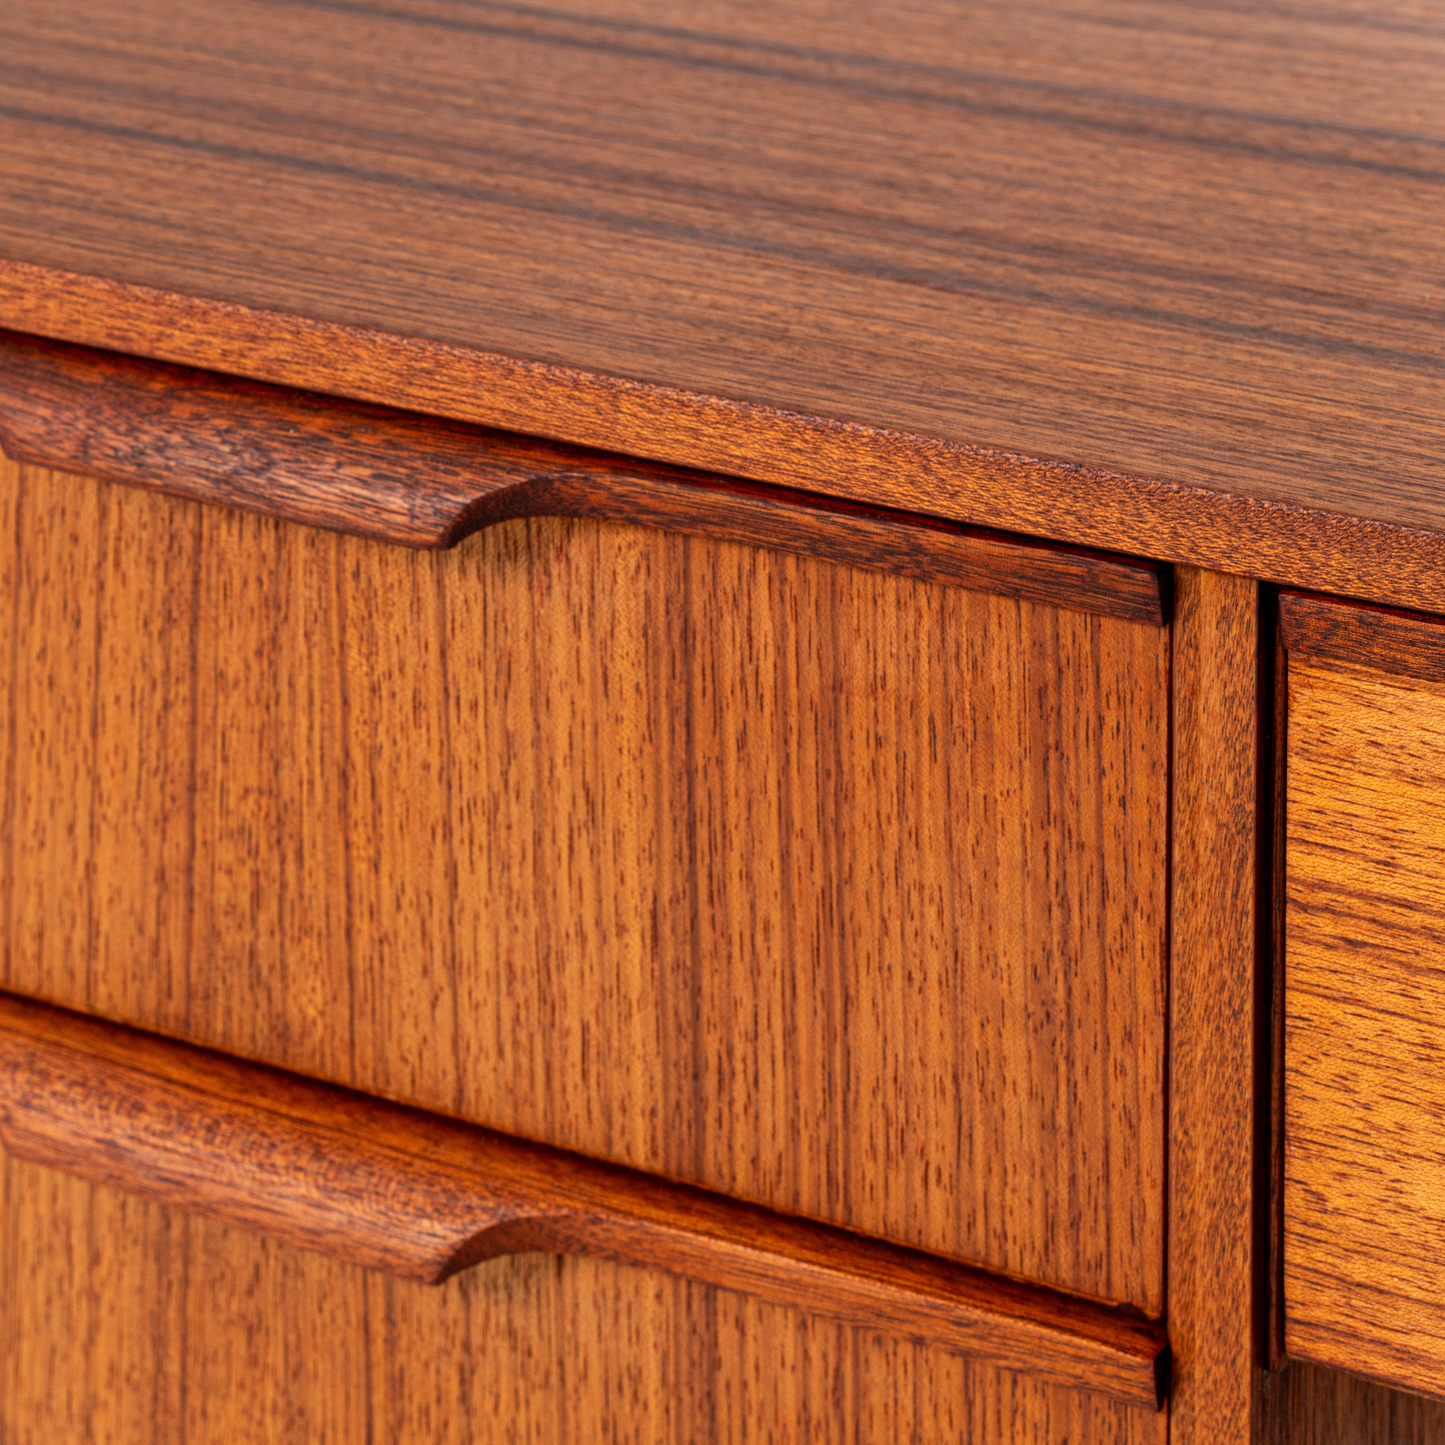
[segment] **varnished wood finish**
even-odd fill
[[[965,586],[1157,623],[1165,621],[1167,567],[1013,538],[921,517],[584,452],[511,435],[206,374],[0,332],[0,443],[12,458],[126,482],[294,521],[411,546],[443,547],[486,525],[525,515],[569,515],[660,526],[888,571],[926,581]]]
[[[1255,782],[1259,740],[1256,585],[1244,578],[1181,569],[1177,578],[1174,632],[1170,1050],[1169,1216],[1169,1332],[1175,1356],[1171,1424],[1172,1445],[1247,1445],[1251,1442],[1256,1314],[1255,1151],[1257,824]]]
[[[1445,1395],[1445,1162],[1440,1143],[1445,1123],[1445,1092],[1436,1063],[1445,1047],[1440,999],[1445,988],[1445,898],[1445,686],[1432,679],[1413,680],[1357,665],[1383,658],[1392,668],[1413,651],[1426,625],[1403,620],[1384,629],[1385,649],[1361,646],[1350,663],[1290,650],[1286,888],[1285,1271],[1286,1346],[1290,1356],[1331,1365],[1425,1393]],[[1320,631],[1330,648],[1360,626],[1352,611],[1338,628]]]
[[[1260,928],[1257,1035],[1263,1045],[1256,1070],[1260,1108],[1256,1132],[1256,1206],[1265,1213],[1256,1234],[1261,1256],[1256,1260],[1262,1279],[1258,1332],[1262,1348],[1261,1365],[1272,1373],[1285,1366],[1283,1275],[1284,1042],[1286,795],[1288,720],[1288,658],[1280,636],[1280,598],[1263,589],[1259,639],[1261,664],[1272,655],[1267,687],[1262,688],[1261,718],[1269,717],[1267,736],[1261,738],[1260,838],[1261,862],[1268,858],[1268,867],[1260,869],[1255,908]]]
[[[1366,667],[1399,676],[1445,683],[1445,619],[1321,597],[1287,592],[1280,596],[1280,641],[1293,656]]]
[[[1165,1445],[1166,1413],[1123,1406],[1097,1393],[1068,1391],[941,1351],[848,1327],[714,1288],[604,1262],[532,1256],[486,1262],[437,1288],[375,1274],[0,1156],[0,1311],[13,1326],[0,1332],[0,1436],[28,1443],[100,1438],[114,1445],[232,1445],[238,1440],[288,1445],[375,1440],[397,1445],[474,1445],[478,1440],[698,1445],[702,1442],[1008,1441],[1010,1445]]]
[[[393,1274],[435,1284],[485,1259],[537,1251],[618,1260],[721,1286],[837,1320],[967,1353],[1057,1384],[1100,1390],[1133,1405],[1162,1404],[1169,1378],[1163,1327],[1120,1312],[682,1186],[358,1095],[7,995],[0,995],[0,1141],[15,1155]]]
[[[1349,1374],[1297,1362],[1281,1372],[1261,1379],[1261,1407],[1256,1445],[1437,1445],[1445,1436],[1445,1404],[1369,1382]]]
[[[0,33],[6,101],[0,120],[0,324],[761,480],[1389,601],[1443,607],[1445,406],[1439,302],[1420,282],[1435,269],[1442,29],[1405,3],[1299,12],[1130,3],[788,7],[737,2],[697,10],[601,0],[580,9],[426,1],[202,4],[104,6],[96,0],[10,0]]]
[[[977,1264],[1159,1315],[1163,1309],[1165,836],[1168,630],[687,538],[585,522],[508,522],[445,552],[414,552],[7,463],[0,475],[0,635],[5,638],[4,986]]]

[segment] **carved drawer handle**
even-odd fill
[[[1161,564],[1078,548],[1043,544],[916,514],[662,466],[471,426],[0,331],[0,446],[12,458],[408,546],[442,548],[491,523],[522,516],[577,516],[688,532],[1157,625],[1166,620],[1170,568]]]
[[[605,1258],[680,1275],[857,1325],[938,1344],[1069,1386],[1098,1390],[1140,1406],[1159,1407],[1167,1385],[1167,1347],[1162,1326],[1120,1310],[685,1186],[9,995],[0,993],[0,1138],[14,1155],[375,1269],[434,1283],[488,1257],[535,1251]]]

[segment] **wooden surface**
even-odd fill
[[[1289,669],[1288,799],[1286,896],[1285,1267],[1286,1345],[1290,1356],[1339,1367],[1426,1393],[1445,1394],[1445,1092],[1437,1062],[1444,1048],[1445,904],[1445,687],[1291,654]]]
[[[1174,1360],[1170,1445],[1250,1445],[1253,1425],[1257,1270],[1256,1211],[1256,944],[1257,822],[1255,784],[1259,742],[1257,586],[1244,578],[1180,569],[1176,582],[1172,721],[1174,738],[1170,960],[1169,1331]]]
[[[969,1354],[1056,1384],[1101,1391],[1133,1405],[1162,1405],[1169,1383],[1164,1328],[1132,1315],[640,1174],[103,1022],[0,993],[0,1142],[17,1156],[402,1277],[436,1284],[488,1258],[536,1252],[611,1259],[729,1288],[821,1316]]]
[[[233,379],[0,332],[0,443],[11,458],[144,486],[262,514],[410,546],[445,547],[486,525],[523,515],[568,515],[645,524],[810,555],[918,578],[1159,623],[1167,619],[1167,566],[1072,548],[1044,545],[927,518],[696,473],[681,472],[505,434]]]
[[[99,0],[10,0],[0,33],[5,99],[0,128],[0,324],[742,476],[1391,601],[1444,605],[1445,330],[1436,289],[1445,29],[1407,1],[1303,10],[1198,9],[1154,0],[1088,0],[1087,4],[790,7],[734,2],[697,9],[606,0],[578,9],[405,0],[388,3],[99,4]]]
[[[1259,1333],[1262,1346],[1261,1365],[1273,1373],[1284,1366],[1283,1237],[1285,911],[1284,904],[1287,806],[1288,656],[1281,641],[1279,596],[1265,594],[1260,623],[1261,662],[1272,653],[1273,669],[1262,669],[1266,683],[1261,700],[1261,718],[1269,723],[1260,755],[1269,790],[1261,789],[1260,870],[1257,883],[1256,908],[1260,944],[1257,955],[1259,1012],[1257,1023],[1257,1100],[1268,1098],[1268,1110],[1260,1108],[1256,1121],[1256,1207],[1265,1213],[1256,1232],[1257,1249],[1262,1247]]]
[[[413,552],[6,463],[0,475],[0,636],[5,637],[3,986],[295,1069],[1158,1315],[1163,1308],[1165,879],[1168,630],[637,529],[546,521],[504,523],[445,552]]]
[[[15,1326],[0,1332],[0,1435],[26,1445],[90,1438],[127,1445],[179,1440],[198,1445],[395,1442],[399,1445],[488,1445],[519,1441],[564,1445],[574,1442],[854,1442],[920,1439],[1006,1445],[1165,1445],[1166,1415],[1119,1405],[1100,1395],[1066,1391],[928,1348],[833,1324],[743,1296],[608,1263],[532,1256],[488,1262],[438,1288],[380,1276],[0,1156],[0,1313]]]
[[[1417,678],[1445,684],[1445,623],[1440,618],[1289,592],[1280,595],[1280,639],[1291,656],[1359,666],[1405,678]]]
[[[1445,1435],[1445,1404],[1376,1384],[1345,1373],[1297,1362],[1280,1372],[1261,1379],[1261,1413],[1256,1437],[1257,1445],[1436,1445]]]

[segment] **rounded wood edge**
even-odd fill
[[[972,528],[938,518],[577,448],[460,422],[17,333],[0,331],[0,443],[13,458],[61,470],[409,547],[444,548],[487,525],[524,516],[569,516],[688,532],[948,586],[958,586],[1160,626],[1167,620],[1170,569],[1163,564]]]
[[[693,1279],[854,1325],[971,1355],[1071,1388],[1098,1391],[1135,1406],[1159,1409],[1168,1383],[1168,1345],[1163,1326],[1127,1311],[970,1268],[932,1255],[370,1097],[10,994],[0,993],[0,1143],[19,1157],[374,1269],[434,1283],[488,1257],[534,1251],[607,1258]]]

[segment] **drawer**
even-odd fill
[[[642,528],[548,519],[502,523],[444,552],[414,551],[12,465],[4,475],[4,602],[17,640],[9,679],[11,818],[4,986],[1109,1301],[1162,1311],[1168,628]]]
[[[635,527],[549,519],[501,523],[444,552],[416,552],[61,474],[11,466],[4,472],[4,603],[19,644],[11,655],[6,987],[1102,1299],[1162,1312],[1168,628]]]
[[[534,1255],[490,1262],[437,1287],[394,1279],[0,1156],[3,1270],[0,1274],[0,1430],[18,1445],[93,1439],[139,1444],[183,1439],[193,1445],[385,1441],[392,1445],[458,1445],[480,1439],[550,1442],[817,1442],[931,1440],[1006,1445],[1164,1445],[1166,1414],[1124,1407],[1096,1393],[1058,1388],[932,1348],[806,1316],[741,1295],[609,1263]]]
[[[1445,1394],[1445,1030],[1445,621],[1287,594],[1281,600],[1281,633],[1287,656],[1285,912],[1285,1001],[1284,1294],[1287,1353],[1426,1393]]]
[[[545,1439],[598,1438],[855,1438],[898,1416],[891,1428],[938,1430],[967,1423],[971,1440],[1163,1439],[1164,1330],[1137,1316],[670,1182],[8,994],[0,994],[0,1305],[9,1326],[0,1336],[0,1432],[18,1420],[47,1422],[53,1439],[92,1433],[101,1419],[126,1440],[248,1438],[432,1439],[439,1424],[468,1439],[505,1421]],[[912,1379],[890,1408],[872,1394],[882,1379]],[[116,1397],[115,1373],[147,1382]]]

